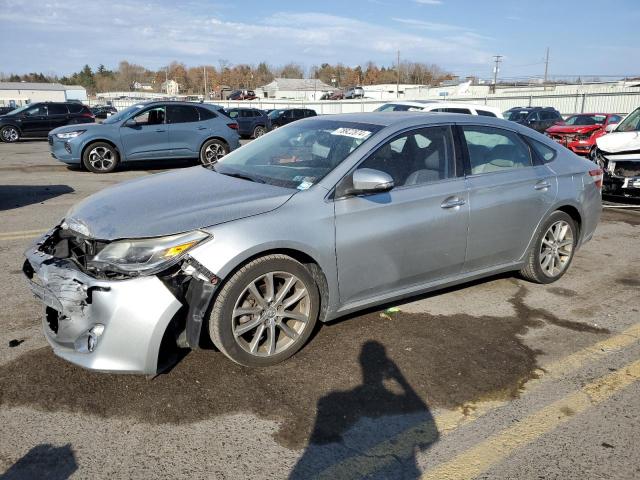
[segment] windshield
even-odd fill
[[[7,115],[16,114],[21,112],[34,105],[32,104],[28,104],[23,106],[22,106],[8,112]]]
[[[515,122],[524,121],[527,117],[529,113],[528,111],[522,111],[517,110],[513,111],[507,111],[503,113],[504,119]]]
[[[337,166],[351,153],[382,127],[378,125],[329,120],[319,120],[308,122],[294,123],[285,128],[278,129],[245,145],[222,158],[212,168],[219,173],[273,185],[304,190],[315,184]]]
[[[102,122],[104,124],[108,124],[115,123],[125,118],[135,111],[137,111],[145,106],[145,104],[136,104],[109,117]]]
[[[269,112],[268,117],[271,119],[273,119],[277,117],[282,114],[285,110],[271,110],[273,111]]]
[[[565,125],[576,126],[581,126],[602,125],[606,122],[606,115],[575,115],[570,117],[565,121]]]
[[[637,108],[622,121],[618,126],[615,131],[620,132],[625,132],[640,131],[640,108]]]

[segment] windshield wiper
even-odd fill
[[[258,183],[265,183],[265,181],[260,179],[251,177],[247,175],[239,173],[229,173],[217,172],[231,177],[232,177],[246,180]]]

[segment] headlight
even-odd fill
[[[586,141],[590,139],[593,133],[594,132],[587,132],[589,133],[580,134],[576,135],[576,139],[580,141]]]
[[[115,270],[127,273],[150,273],[165,268],[176,261],[190,249],[210,237],[205,232],[195,231],[182,234],[137,240],[126,240],[114,241],[102,249],[90,262],[94,266],[99,268],[110,267]]]
[[[71,139],[76,137],[80,135],[86,131],[87,130],[77,130],[75,131],[59,133],[56,134],[56,137],[60,139]]]

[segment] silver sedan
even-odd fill
[[[229,359],[250,367],[269,366],[287,359],[306,343],[317,321],[325,322],[352,312],[500,272],[513,271],[534,282],[551,284],[566,273],[577,249],[592,237],[601,213],[601,169],[530,129],[498,119],[438,113],[373,113],[315,117],[278,129],[229,154],[215,164],[148,176],[103,190],[73,207],[62,221],[26,252],[25,272],[35,295],[47,306],[42,328],[56,354],[72,362],[94,370],[153,374],[167,366],[176,348],[197,348],[209,338]]]

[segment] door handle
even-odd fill
[[[164,132],[167,130],[163,129],[157,129],[154,131],[159,132]]]
[[[446,209],[454,208],[457,207],[462,206],[466,204],[465,200],[461,199],[457,197],[452,197],[445,199],[441,204],[441,208]]]
[[[201,126],[197,128],[199,129],[197,130],[207,130],[207,127]]]
[[[545,181],[540,181],[542,182],[539,182],[533,187],[537,190],[545,190],[551,187],[551,185],[549,182]]]

